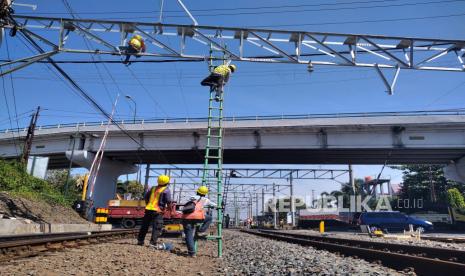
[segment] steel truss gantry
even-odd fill
[[[120,56],[124,54],[119,46],[124,46],[129,34],[141,34],[148,44],[147,51],[140,56],[151,57],[155,63],[158,58],[177,59],[189,61],[202,61],[210,59],[208,53],[211,46],[217,50],[224,51],[232,61],[290,64],[303,64],[308,66],[308,72],[313,71],[315,65],[338,66],[367,67],[375,68],[382,78],[389,94],[393,93],[395,83],[401,69],[464,72],[465,40],[457,40],[354,34],[248,28],[135,22],[104,20],[80,19],[11,15],[9,20],[1,20],[3,28],[10,29],[14,28],[50,49],[38,55],[1,63],[0,68],[10,64],[17,66],[4,71],[1,76],[60,53],[93,54]],[[382,70],[394,69],[393,81],[389,81]],[[83,37],[90,42],[87,49],[79,37]],[[223,46],[227,41],[227,48]]]
[[[271,168],[230,168],[222,168],[222,175],[225,180],[225,187],[224,196],[234,200],[228,200],[225,207],[230,208],[233,203],[236,207],[245,205],[250,207],[252,200],[257,206],[257,199],[261,194],[263,202],[264,195],[271,196],[277,196],[277,194],[286,195],[294,199],[294,180],[332,180],[341,183],[338,179],[341,177],[345,177],[349,178],[349,169],[315,169],[311,168],[307,169]],[[195,195],[195,191],[200,185],[203,174],[203,169],[193,167],[175,168],[167,166],[158,166],[155,168],[150,168],[150,177],[154,178],[161,174],[168,174],[173,180],[174,198],[179,201],[186,201],[190,195]],[[218,171],[212,170],[208,170],[208,179],[215,181]],[[210,190],[214,195],[216,192],[216,185],[211,185]],[[291,200],[291,210],[295,210],[295,201]],[[293,220],[295,222],[295,211],[291,211]]]
[[[225,178],[226,177],[241,179],[251,179],[255,178],[266,179],[288,179],[292,176],[294,180],[303,179],[307,179],[322,180],[326,179],[333,180],[346,174],[348,174],[349,170],[343,169],[291,169],[277,168],[279,169],[261,168],[252,169],[244,168],[223,168],[222,172]],[[160,166],[159,167],[149,169],[156,174],[166,173],[176,178],[202,178],[203,168],[176,168]]]

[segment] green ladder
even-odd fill
[[[211,235],[206,238],[209,240],[216,240],[218,243],[218,257],[222,257],[222,230],[223,212],[221,208],[223,199],[223,176],[222,172],[223,160],[223,102],[224,99],[223,95],[223,85],[216,90],[210,88],[209,97],[208,119],[207,134],[207,141],[205,151],[204,165],[202,179],[202,184],[209,188],[216,184],[216,201],[218,206],[216,219],[217,225],[217,231],[216,235]],[[213,60],[221,60],[222,64],[226,64],[225,51],[215,50],[211,44],[210,49],[210,55],[209,68],[211,73],[218,64],[214,64]],[[219,57],[213,56],[214,52],[221,52],[223,56]]]

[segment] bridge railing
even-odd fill
[[[335,118],[373,117],[400,116],[411,116],[456,115],[465,115],[465,109],[458,110],[419,111],[397,112],[379,112],[357,113],[338,113],[316,114],[283,115],[239,116],[232,116],[224,117],[224,121],[234,122],[238,121],[265,120],[283,120],[302,119]],[[195,117],[193,118],[154,118],[130,120],[115,120],[115,122],[124,125],[151,124],[156,123],[160,124],[175,123],[207,122],[207,117]],[[74,123],[54,124],[39,126],[36,129],[40,130],[45,129],[62,128],[92,126],[106,125],[108,121],[95,121],[91,122],[80,122]],[[16,132],[27,131],[27,127],[25,128],[17,128],[0,130],[0,133]]]

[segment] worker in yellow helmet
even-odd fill
[[[215,67],[212,73],[201,82],[202,87],[203,86],[210,86],[211,91],[217,91],[216,99],[218,102],[219,98],[219,90],[229,81],[230,75],[236,71],[236,66],[234,65],[221,65],[216,67]]]
[[[123,63],[128,65],[130,64],[129,60],[132,54],[138,58],[141,56],[138,54],[145,52],[146,48],[144,40],[140,35],[134,35],[129,41],[125,51],[126,51],[126,58],[124,62]]]
[[[158,185],[153,187],[146,193],[145,198],[146,205],[142,225],[139,232],[138,237],[138,245],[144,245],[144,240],[149,228],[150,224],[152,225],[152,232],[150,244],[152,246],[157,247],[157,240],[161,233],[163,226],[163,211],[171,201],[171,193],[168,187],[170,180],[169,176],[165,175],[160,175],[157,180]]]
[[[183,226],[188,253],[188,256],[195,257],[194,232],[196,223],[202,223],[198,229],[196,235],[200,237],[207,235],[206,231],[207,231],[212,221],[212,216],[210,212],[206,212],[205,208],[213,208],[218,206],[205,196],[208,194],[208,188],[205,186],[201,186],[197,189],[196,196],[191,197],[189,202],[185,206],[190,203],[195,204],[195,208],[192,212],[183,215]]]

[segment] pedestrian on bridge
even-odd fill
[[[144,241],[150,225],[152,225],[152,233],[151,238],[150,245],[157,248],[157,242],[158,238],[161,234],[163,226],[163,211],[168,205],[171,201],[171,193],[168,187],[170,180],[169,176],[165,175],[159,175],[157,182],[158,185],[151,188],[149,192],[146,193],[145,198],[146,205],[142,225],[139,232],[138,237],[138,245],[144,246]]]

